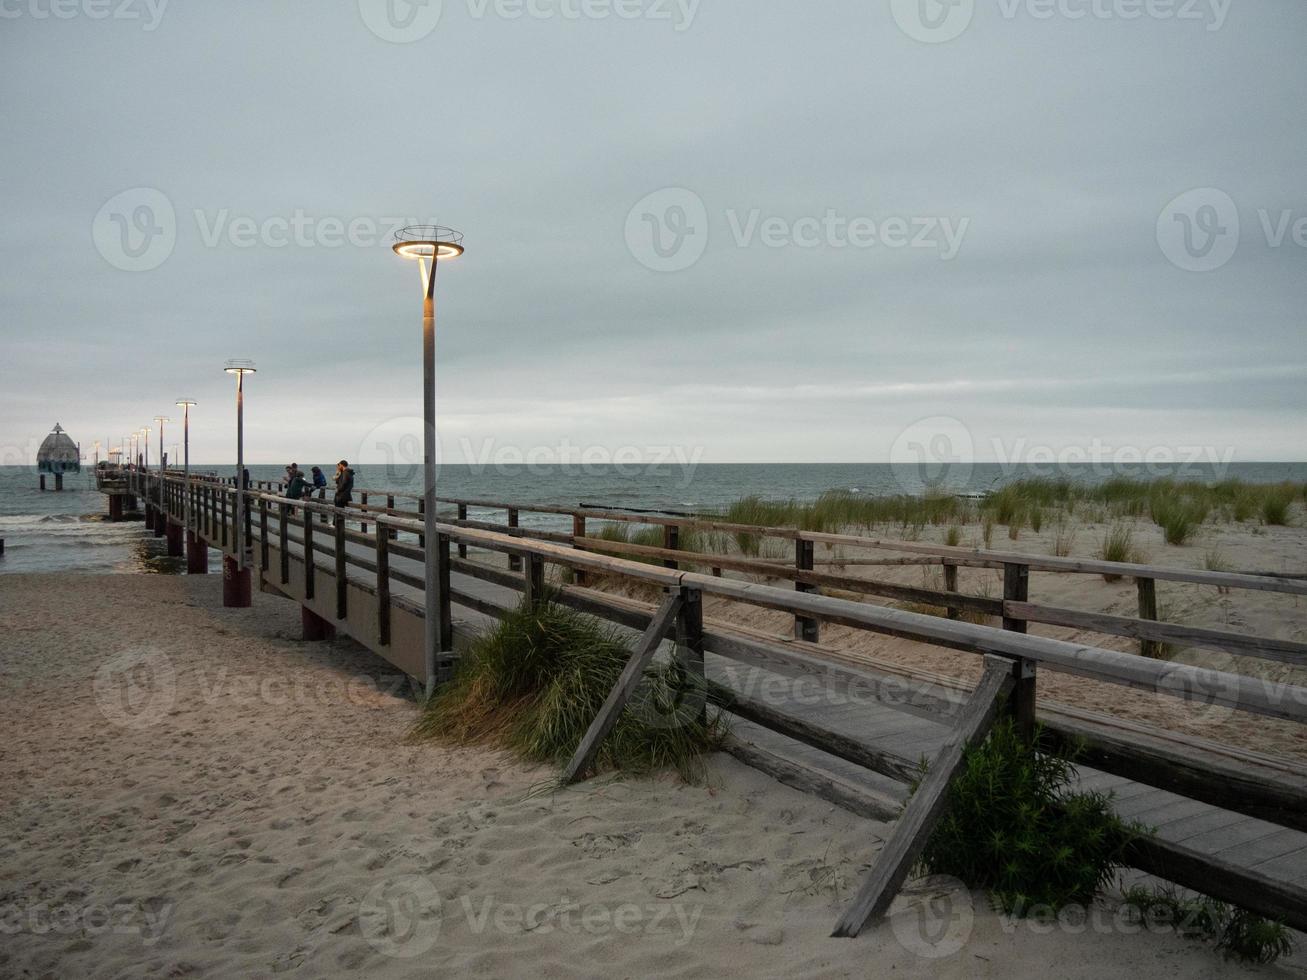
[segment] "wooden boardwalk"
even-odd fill
[[[438,526],[432,558],[450,587],[437,609],[441,646],[425,646],[422,524],[394,508],[340,510],[316,503],[291,505],[274,495],[255,493],[250,558],[257,582],[302,604],[308,627],[341,629],[412,676],[432,682],[452,655],[440,655],[541,587],[546,563],[572,569],[577,583],[556,594],[561,603],[595,614],[659,647],[651,604],[584,587],[587,575],[600,574],[680,596],[676,622],[691,650],[703,651],[704,695],[732,713],[731,752],[778,779],[888,823],[888,846],[836,934],[854,935],[896,885],[929,829],[960,742],[970,723],[1010,709],[1022,725],[1034,723],[1036,666],[1200,701],[1268,717],[1307,722],[1307,688],[1264,689],[1247,678],[1026,634],[1025,622],[1084,616],[1027,602],[1029,567],[1061,561],[941,548],[945,573],[967,563],[1004,569],[1004,599],[887,584],[859,582],[858,591],[947,607],[948,620],[819,594],[853,582],[813,570],[810,540],[841,536],[743,526],[794,540],[797,566],[789,568],[790,589],[678,570],[679,561],[783,579],[785,568],[715,554],[689,555],[678,550],[674,519],[663,519],[665,547],[618,545],[585,534],[585,514],[573,513],[573,534],[519,529],[512,509],[508,528],[464,517]],[[1089,764],[1077,770],[1081,786],[1112,792],[1116,811],[1155,830],[1131,846],[1134,867],[1307,929],[1307,767],[1291,759],[1274,758],[1044,701],[1037,708],[1051,738],[1086,740]],[[1084,575],[1123,571],[1140,583],[1141,620],[1108,617],[1091,628],[1138,637],[1145,647],[1182,630],[1194,642],[1297,663],[1307,657],[1302,643],[1159,623],[1145,601],[1155,576],[1219,586],[1307,594],[1307,583],[1272,577],[1079,562],[1060,570]],[[973,697],[962,683],[819,645],[821,621],[965,651],[986,659],[986,697]],[[134,488],[154,498],[155,527],[175,530],[187,496],[198,536],[232,556],[235,492],[223,484],[188,485],[170,476],[160,512],[157,477]],[[798,641],[699,618],[700,595],[793,614]],[[923,759],[934,763],[928,785],[900,820],[908,780]],[[1002,616],[1003,629],[958,622],[951,615],[961,609]],[[635,550],[646,562],[594,553],[613,547]],[[313,558],[307,562],[303,542],[311,537]]]

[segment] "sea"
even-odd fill
[[[438,476],[437,496],[449,498],[691,514],[716,513],[740,497],[809,501],[830,490],[867,495],[918,494],[932,490],[979,496],[1024,477],[1060,477],[1091,484],[1119,476],[1148,479],[1166,476],[1207,482],[1231,477],[1255,483],[1307,480],[1307,463],[1232,462],[1224,464],[1193,463],[1173,466],[1084,463],[1054,464],[953,464],[945,470],[897,464],[583,464],[443,465]],[[0,466],[0,578],[6,573],[63,571],[172,574],[184,571],[184,560],[167,557],[164,539],[155,537],[139,522],[108,523],[106,498],[95,490],[92,467],[65,476],[63,492],[40,491],[37,471],[31,466]],[[356,466],[357,489],[420,493],[422,480],[420,467]],[[281,465],[250,465],[250,480],[280,481],[285,471]],[[522,514],[523,526],[553,527],[560,519]],[[193,473],[234,475],[234,466],[194,466]],[[502,520],[504,513],[471,509],[469,517]],[[321,464],[330,479],[334,466]]]

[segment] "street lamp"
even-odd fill
[[[93,442],[94,458],[94,464],[97,470],[98,469],[99,457],[99,451],[101,447],[101,442],[97,440]]]
[[[248,607],[251,603],[250,574],[246,559],[244,534],[245,530],[245,502],[246,484],[243,459],[243,380],[245,375],[257,373],[253,361],[242,359],[232,359],[227,361],[224,371],[236,376],[237,446],[236,507],[235,518],[235,561],[224,555],[224,605],[231,607]],[[313,554],[306,554],[305,562],[313,562]]]
[[[143,468],[147,478],[149,471],[149,461],[148,457],[149,443],[149,437],[151,430],[148,426],[143,426],[140,430],[141,441],[144,456],[143,461]]]
[[[186,398],[178,398],[175,405],[183,408],[183,464],[184,468],[183,525],[186,529],[186,549],[188,574],[207,572],[207,546],[205,547],[202,563],[197,555],[198,543],[196,535],[191,526],[191,485],[189,463],[189,418],[190,408],[197,404],[194,400]]]
[[[434,388],[435,356],[435,287],[437,267],[440,260],[451,260],[463,254],[462,234],[446,227],[431,225],[415,225],[400,229],[395,236],[394,252],[403,258],[417,260],[423,293],[424,476],[424,495],[425,623],[424,648],[427,695],[432,694],[435,686],[437,654],[442,644],[440,616],[440,602],[437,560],[435,395]]]

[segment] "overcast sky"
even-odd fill
[[[1259,0],[844,0],[559,0],[299,1],[1,0],[0,272],[5,380],[0,396],[0,462],[26,462],[56,420],[88,449],[194,397],[193,458],[216,463],[234,457],[234,399],[225,359],[254,358],[259,372],[248,381],[247,448],[253,462],[378,460],[421,412],[420,286],[416,269],[389,251],[393,225],[435,219],[465,233],[467,254],[438,273],[438,406],[446,461],[673,450],[702,461],[882,461],[939,431],[981,460],[1008,459],[1035,451],[1182,452],[1193,447],[1242,460],[1303,460],[1307,401],[1307,4]]]

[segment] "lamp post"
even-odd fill
[[[424,540],[425,588],[424,651],[427,695],[431,694],[435,687],[437,655],[443,644],[440,613],[442,597],[440,593],[435,489],[436,477],[436,446],[434,378],[435,368],[435,288],[437,268],[440,260],[450,260],[463,255],[462,234],[449,228],[431,225],[414,225],[397,231],[393,249],[398,256],[418,262],[423,294],[424,476]]]
[[[246,374],[257,373],[253,361],[241,359],[232,359],[227,361],[224,371],[236,377],[237,446],[236,499],[234,521],[235,558],[224,556],[224,606],[244,608],[251,605],[250,571],[246,561],[245,522],[245,501],[246,485],[243,458],[243,379]],[[304,560],[313,561],[313,555],[307,554]]]
[[[101,447],[101,442],[97,440],[93,443],[94,459],[94,464],[96,469],[98,469],[99,457],[99,451]]]
[[[191,523],[191,483],[189,463],[189,410],[198,403],[189,398],[178,398],[176,405],[183,408],[183,457],[184,471],[183,524],[186,529],[187,574],[206,574],[208,569],[207,543],[198,537]]]

